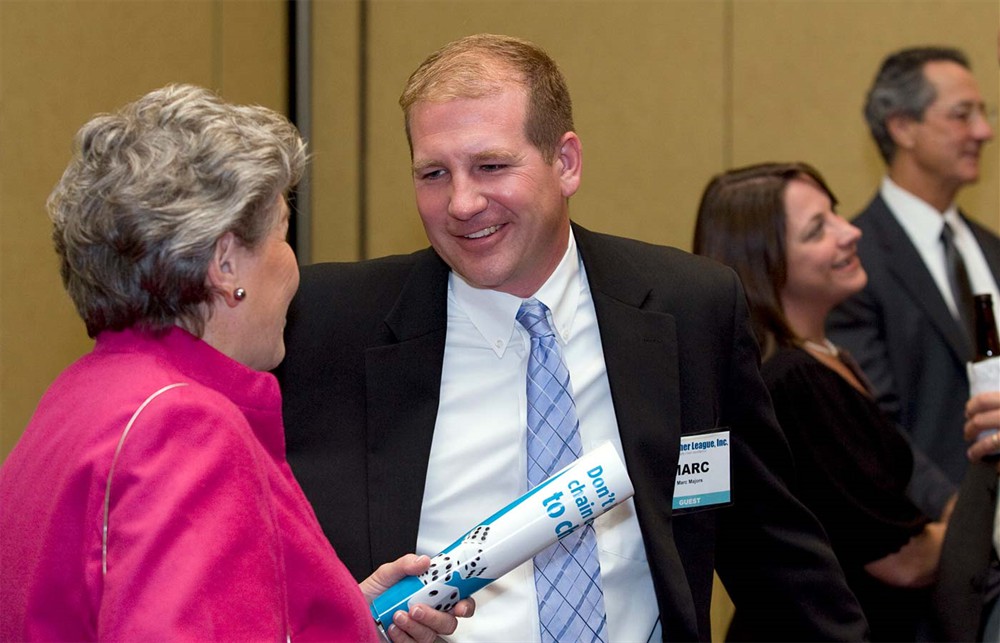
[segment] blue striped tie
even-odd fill
[[[535,299],[523,301],[516,319],[530,334],[531,344],[527,373],[527,457],[529,489],[535,486],[582,455],[582,448],[568,370],[562,359],[560,349],[546,316],[547,308]],[[533,560],[542,642],[578,641],[603,642],[608,638],[594,528],[589,523],[538,554]]]

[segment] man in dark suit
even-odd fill
[[[973,357],[973,341],[963,324],[961,298],[952,292],[941,234],[948,221],[973,292],[990,292],[998,303],[997,282],[1000,278],[1000,238],[958,213],[954,199],[961,188],[979,179],[979,150],[994,135],[987,121],[983,100],[964,54],[954,49],[914,48],[892,54],[884,62],[868,95],[864,114],[888,168],[879,193],[853,222],[864,232],[857,249],[869,277],[867,288],[835,310],[828,319],[830,337],[853,353],[878,393],[880,406],[910,432],[912,439],[957,485],[967,466],[962,430],[964,404],[969,395],[965,363]]]
[[[281,368],[289,460],[336,551],[352,572],[362,576],[386,556],[413,550],[435,554],[483,518],[526,491],[526,382],[532,339],[516,320],[524,300],[541,302],[568,373],[584,450],[606,439],[621,453],[636,491],[633,499],[594,521],[600,577],[576,585],[600,586],[602,621],[584,640],[708,640],[713,569],[717,568],[737,607],[753,605],[761,636],[773,640],[864,639],[868,626],[820,527],[786,487],[795,474],[787,443],[778,428],[758,371],[758,351],[749,329],[743,290],[731,270],[676,250],[598,234],[569,222],[568,201],[580,184],[582,155],[564,79],[552,59],[530,42],[484,34],[458,40],[432,55],[412,75],[402,97],[418,209],[432,248],[408,255],[352,264],[306,266],[288,320],[286,358]],[[477,616],[460,624],[455,640],[569,640],[547,629],[536,608],[536,568],[531,560],[477,593]],[[730,431],[731,505],[679,516],[671,512],[682,436],[725,427]]]
[[[869,276],[866,288],[840,306],[828,318],[828,336],[854,354],[878,393],[879,405],[908,431],[914,444],[936,463],[955,485],[962,484],[943,547],[940,576],[935,596],[934,635],[949,640],[969,640],[979,632],[983,604],[995,597],[996,559],[989,536],[996,502],[997,475],[990,467],[978,464],[969,469],[962,429],[969,390],[966,363],[973,357],[974,341],[964,315],[971,313],[968,294],[988,291],[999,304],[1000,238],[959,213],[954,201],[961,188],[978,180],[980,150],[993,136],[979,90],[963,52],[949,48],[921,47],[894,52],[884,60],[866,99],[865,118],[888,168],[878,194],[852,222],[864,232],[857,251]],[[946,223],[953,246],[951,263],[946,243]],[[924,484],[917,493],[929,498],[935,492]],[[967,288],[957,280],[964,270]]]

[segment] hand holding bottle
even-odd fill
[[[971,398],[966,407],[966,423],[964,429],[966,440],[976,440],[967,453],[970,460],[1000,461],[1000,339],[994,313],[991,294],[975,295],[975,307],[974,314],[976,334],[975,356],[968,366]]]
[[[970,460],[977,461],[1000,452],[1000,391],[992,391],[977,394],[969,400],[966,406],[966,422],[964,426],[964,435],[967,440],[976,440],[969,448],[967,454]],[[984,439],[977,439],[984,431],[992,431]],[[1000,462],[997,469],[1000,470]]]

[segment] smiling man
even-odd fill
[[[829,319],[830,338],[850,350],[873,383],[880,406],[908,431],[915,445],[924,451],[956,485],[968,467],[963,436],[964,406],[969,394],[965,363],[971,359],[974,347],[966,319],[972,315],[970,293],[992,293],[995,305],[1000,304],[1000,238],[967,218],[958,210],[954,199],[962,188],[979,180],[981,148],[994,137],[982,96],[963,53],[950,48],[922,47],[898,51],[885,59],[868,94],[864,115],[888,169],[877,195],[853,222],[864,232],[857,251],[869,276],[867,287],[833,312]]]
[[[581,183],[583,155],[564,78],[552,59],[535,45],[509,36],[480,35],[459,39],[433,54],[412,73],[401,98],[410,146],[416,205],[432,247],[413,254],[353,264],[307,266],[289,316],[286,359],[281,368],[289,459],[330,540],[350,570],[361,577],[394,551],[436,554],[484,517],[500,509],[538,482],[532,476],[553,451],[570,460],[608,440],[619,451],[635,488],[634,497],[477,593],[477,614],[454,633],[457,641],[593,641],[708,640],[713,569],[717,568],[738,608],[744,598],[766,592],[773,598],[756,615],[773,640],[864,640],[865,620],[817,521],[790,493],[785,482],[794,473],[789,448],[775,421],[758,369],[759,357],[740,284],[732,270],[677,250],[591,232],[570,222],[569,202]],[[726,430],[732,503],[684,515],[672,514],[682,437]],[[558,421],[536,385],[538,373],[550,367],[560,386],[544,391],[559,400]]]

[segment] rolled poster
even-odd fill
[[[458,602],[530,559],[550,545],[574,532],[632,496],[634,491],[625,467],[612,443],[605,442],[600,445],[475,526],[434,557],[428,570],[419,576],[406,577],[374,599],[371,605],[372,615],[380,629],[388,628],[396,611],[409,609],[416,604],[425,604],[442,611],[448,611]]]

